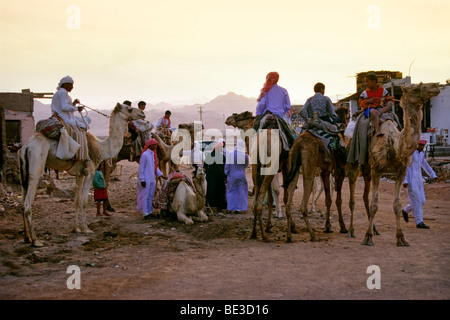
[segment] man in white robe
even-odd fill
[[[52,115],[58,117],[63,123],[70,137],[76,141],[80,146],[73,159],[82,161],[90,159],[88,152],[87,138],[86,135],[91,119],[87,116],[83,118],[74,115],[76,111],[80,112],[85,108],[80,106],[76,107],[76,106],[80,101],[76,98],[74,102],[69,95],[73,88],[74,80],[69,75],[60,80],[56,92],[53,96],[51,105]]]
[[[156,187],[156,178],[157,178],[163,175],[157,166],[157,161],[155,153],[158,143],[153,137],[147,141],[140,158],[137,189],[137,210],[142,210],[145,219],[152,219],[153,217],[152,213],[153,209],[153,199]]]
[[[408,222],[408,213],[413,211],[416,227],[419,228],[429,229],[429,226],[425,225],[423,221],[423,206],[426,200],[423,183],[422,168],[433,180],[438,181],[436,174],[428,163],[425,158],[425,154],[423,151],[425,144],[426,146],[427,140],[423,137],[419,140],[419,145],[416,151],[411,155],[411,163],[407,168],[407,172],[402,185],[407,188],[407,192],[409,203],[401,210],[405,221]]]
[[[76,111],[80,112],[85,108],[81,107],[77,107],[75,106],[81,102],[77,99],[73,100],[69,95],[73,88],[74,81],[72,77],[66,76],[60,80],[56,92],[53,96],[51,106],[52,113],[55,114],[55,113],[67,124],[81,128],[87,130],[91,121],[89,117],[82,118],[74,115]]]

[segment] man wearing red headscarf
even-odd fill
[[[282,118],[284,117],[286,113],[290,110],[291,106],[289,95],[286,89],[278,85],[279,75],[277,72],[269,72],[266,77],[266,81],[257,100],[258,104],[256,108],[256,115],[262,115],[269,111],[274,114]]]
[[[153,210],[153,199],[156,187],[156,178],[163,175],[157,166],[156,150],[158,143],[153,137],[152,139],[147,140],[140,158],[138,175],[137,194],[137,210],[142,210],[145,219],[149,219],[153,218],[152,212]]]
[[[289,95],[285,88],[278,86],[279,74],[276,72],[270,72],[266,77],[266,81],[257,100],[258,102],[256,109],[256,118],[253,127],[254,130],[259,130],[267,118],[275,116],[280,131],[280,135],[283,147],[283,150],[289,151],[295,139],[296,134],[289,124],[288,113],[291,109],[291,105]]]

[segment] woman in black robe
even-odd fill
[[[210,154],[206,154],[204,166],[206,177],[207,187],[206,200],[210,207],[217,208],[218,213],[219,212],[227,209],[226,192],[226,176],[224,170],[226,158],[225,152],[225,141],[222,139],[215,143],[213,150]]]

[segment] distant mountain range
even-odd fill
[[[145,110],[146,115],[146,119],[154,124],[163,116],[166,110],[170,110],[172,113],[171,118],[173,127],[175,127],[180,123],[188,123],[196,121],[200,121],[200,107],[202,111],[202,122],[205,129],[216,128],[220,130],[227,129],[232,129],[232,127],[225,126],[224,122],[227,117],[234,113],[240,113],[244,111],[250,111],[255,113],[257,103],[256,98],[250,98],[231,92],[224,95],[220,95],[207,103],[190,105],[174,106],[164,102],[153,105],[148,103]],[[95,135],[101,137],[108,136],[109,132],[109,122],[107,118],[89,109],[88,114],[92,120],[89,131]],[[35,122],[50,117],[51,113],[50,104],[45,104],[35,99],[34,104],[34,114]],[[110,110],[97,110],[105,114],[111,114],[112,105]],[[137,107],[138,101],[133,102],[133,107]]]

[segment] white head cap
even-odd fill
[[[62,78],[59,83],[57,89],[58,91],[64,83],[69,83],[73,84],[74,82],[73,78],[69,76],[65,76],[67,77]]]

